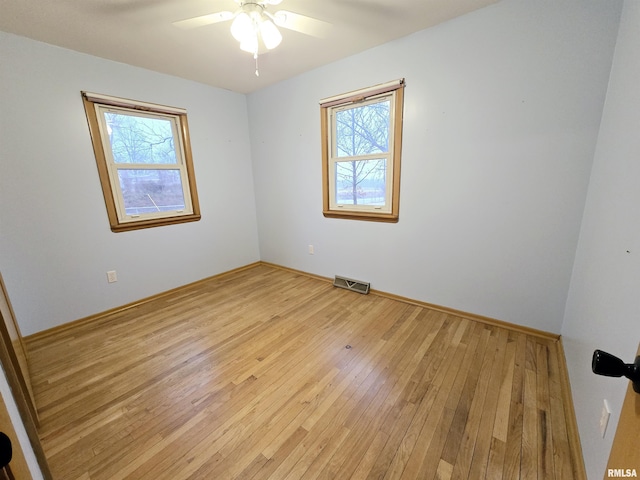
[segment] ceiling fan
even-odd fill
[[[233,20],[231,27],[231,32],[234,38],[240,42],[240,49],[252,53],[256,59],[261,43],[269,50],[277,47],[283,39],[278,27],[289,29],[305,34],[318,37],[324,36],[330,24],[314,18],[288,11],[282,10],[272,13],[267,10],[268,7],[280,4],[282,0],[234,0],[239,6],[235,12],[222,11],[174,22],[175,26],[186,29],[190,29],[225,21]]]

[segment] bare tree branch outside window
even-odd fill
[[[339,161],[336,165],[336,199],[338,203],[356,205],[360,204],[377,205],[385,203],[386,189],[386,177],[387,167],[385,157],[375,158],[375,154],[389,152],[390,108],[390,102],[387,98],[380,101],[359,106],[355,106],[336,112],[336,152],[338,157],[345,157],[345,161]],[[352,157],[366,157],[356,159]]]

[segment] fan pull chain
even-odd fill
[[[255,73],[256,77],[259,77],[258,59],[258,55],[257,52],[254,53],[255,65]]]

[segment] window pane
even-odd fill
[[[185,204],[181,179],[179,170],[154,170],[122,169],[118,171],[119,180],[124,200],[126,215],[134,215],[166,211],[184,210]]]
[[[376,159],[372,160],[338,162],[335,164],[336,204],[349,205],[385,205],[386,193],[386,159]]]
[[[176,164],[176,154],[171,119],[153,118],[109,112],[104,112],[114,163]]]
[[[337,151],[335,156],[340,157],[355,156],[388,152],[389,144],[390,100],[386,99],[378,102],[336,111],[336,145]]]

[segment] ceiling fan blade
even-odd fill
[[[281,10],[273,14],[273,19],[277,26],[296,31],[305,34],[321,38],[325,37],[332,26],[331,24],[314,18],[288,11]]]
[[[180,28],[187,29],[191,29],[216,23],[224,21],[229,20],[234,17],[234,13],[226,11],[222,11],[211,14],[196,17],[179,21],[173,22],[173,26],[174,25]]]

